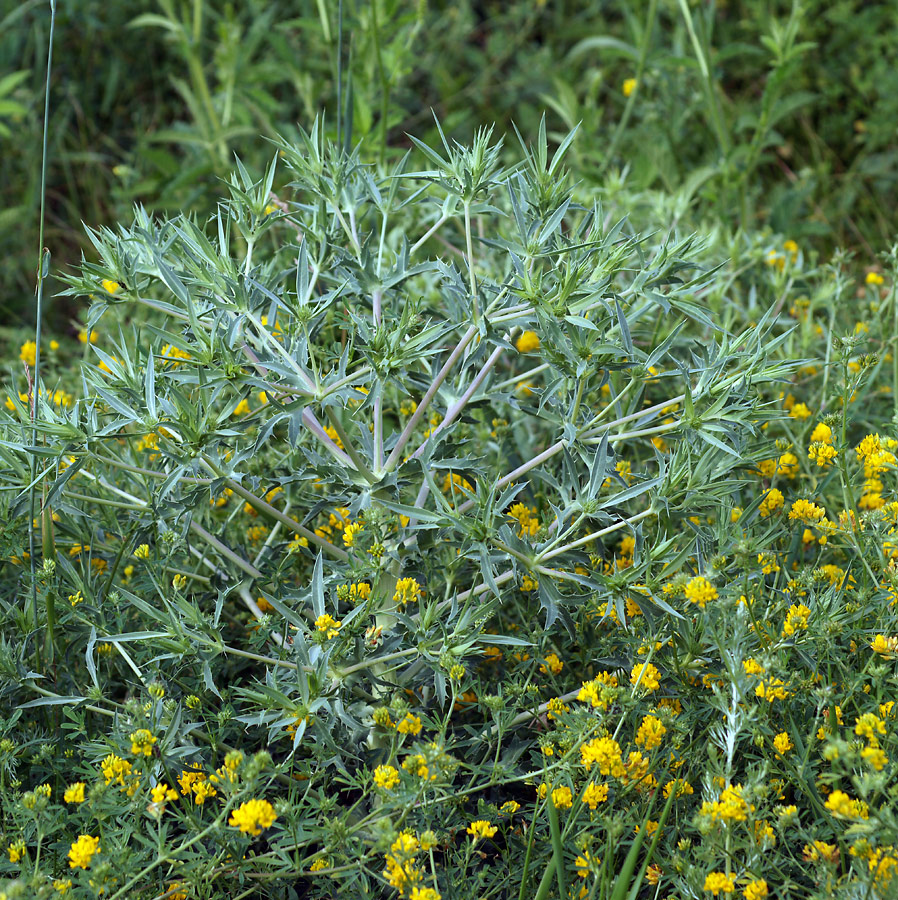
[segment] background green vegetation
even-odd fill
[[[517,2],[347,0],[343,5],[343,84],[351,95],[353,140],[374,132],[382,155],[401,154],[408,132],[430,141],[436,137],[430,110],[435,110],[449,135],[467,140],[482,123],[532,134],[544,109],[552,131],[583,123],[573,154],[579,179],[608,187],[625,182],[634,193],[653,188],[680,189],[696,214],[752,229],[764,225],[794,237],[814,237],[823,248],[849,244],[869,256],[895,232],[898,19],[891,3],[813,0],[800,5],[759,0],[699,3],[682,0]],[[95,226],[127,218],[136,201],[156,210],[211,212],[236,152],[257,173],[270,156],[266,137],[295,135],[295,123],[308,127],[317,111],[328,110],[332,134],[337,129],[338,3],[333,0],[250,0],[236,4],[212,0],[160,0],[110,4],[99,0],[60,2],[51,103],[47,238],[56,269],[67,269],[89,250],[81,222]],[[12,316],[32,316],[48,9],[43,0],[6,5],[0,24],[0,174],[0,304]],[[53,327],[65,328],[70,310],[60,301],[47,305]],[[628,103],[620,88],[641,69],[641,84]]]

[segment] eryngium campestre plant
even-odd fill
[[[363,152],[334,146],[316,124],[297,147],[285,142],[259,182],[239,164],[217,213],[208,223],[181,216],[157,222],[139,208],[131,226],[90,233],[99,258],[70,279],[72,294],[91,297],[79,399],[68,408],[39,393],[34,447],[26,402],[11,400],[2,453],[6,484],[25,486],[29,453],[39,456],[39,557],[21,568],[15,605],[26,640],[9,658],[10,680],[53,711],[66,701],[68,726],[86,735],[78,765],[105,767],[105,795],[143,810],[151,786],[176,784],[195,805],[179,812],[162,856],[137,842],[117,860],[106,857],[109,896],[156,884],[177,860],[188,873],[252,872],[264,882],[292,883],[311,867],[340,879],[353,896],[378,896],[384,880],[408,897],[412,888],[447,889],[396,836],[439,810],[442,853],[483,804],[499,805],[550,770],[531,772],[523,754],[535,738],[518,732],[551,709],[528,680],[506,697],[480,664],[508,653],[553,672],[549,641],[568,641],[589,662],[592,632],[636,614],[678,616],[657,586],[705,549],[696,522],[726,506],[765,417],[757,388],[788,374],[766,317],[736,335],[717,327],[698,298],[711,275],[698,264],[698,242],[672,234],[638,235],[568,185],[562,162],[572,134],[550,155],[545,131],[506,169],[489,132],[435,149],[416,142],[419,171],[406,158],[390,172],[365,163]],[[651,678],[651,652],[640,670],[632,658],[604,662]],[[247,863],[248,843],[264,831],[268,849]],[[28,509],[26,489],[7,504],[13,518]],[[161,821],[166,796],[153,794],[150,815]],[[126,692],[103,689],[110,666]],[[290,184],[274,192],[278,166],[290,173]],[[197,833],[219,848],[201,857]],[[211,776],[228,748],[237,755]],[[134,771],[107,760],[129,756]],[[589,730],[565,750],[576,755]]]

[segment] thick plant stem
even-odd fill
[[[479,326],[480,314],[473,250],[472,229],[470,211],[470,204],[465,201],[464,208],[465,233],[467,252],[467,262],[469,273],[471,296],[473,307],[473,319],[475,326]]]
[[[348,558],[348,554],[340,548],[332,544],[283,513],[275,507],[245,488],[236,481],[230,478],[209,459],[203,456],[202,462],[209,470],[219,477],[225,479],[226,486],[249,503],[255,509],[280,522],[295,533],[318,545],[330,555],[342,560]]]
[[[386,474],[396,467],[400,456],[411,436],[440,387],[470,342],[477,333],[477,328],[472,325],[465,333],[439,372],[398,439],[380,474]]]

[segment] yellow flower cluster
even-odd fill
[[[660,688],[660,672],[655,666],[649,663],[640,664],[636,663],[631,671],[630,680],[631,684],[645,691],[651,692]]]
[[[830,443],[814,442],[809,446],[808,458],[816,463],[817,467],[829,467],[839,454]]]
[[[621,778],[625,773],[621,748],[617,741],[609,737],[600,737],[583,744],[580,749],[581,757],[581,762],[587,772],[591,771],[593,765],[597,766],[601,774]]]
[[[584,791],[582,798],[582,802],[588,806],[591,810],[595,810],[599,804],[607,801],[609,790],[608,785],[604,784],[601,785],[591,782]]]
[[[646,715],[643,719],[638,730],[635,740],[638,746],[642,746],[649,751],[660,746],[663,737],[667,730],[661,721],[657,717],[650,715]]]
[[[206,799],[217,795],[217,791],[207,779],[205,773],[196,770],[188,771],[182,770],[181,776],[177,779],[180,786],[182,795],[187,796],[193,795],[195,805],[203,805]]]
[[[152,755],[154,745],[158,740],[148,729],[139,729],[130,735],[131,745],[131,754],[138,756],[142,755],[148,757]]]
[[[399,783],[399,773],[397,769],[391,765],[379,765],[374,772],[374,782],[376,786],[389,791]]]
[[[139,786],[140,776],[136,774],[132,775],[132,763],[114,754],[109,754],[101,763],[101,769],[106,785],[114,783],[118,784],[120,791],[124,791],[128,797],[133,796]]]
[[[577,696],[577,701],[590,703],[593,708],[606,710],[615,697],[618,684],[616,676],[606,672],[600,672],[592,681],[584,682]]]
[[[709,892],[715,897],[722,893],[725,894],[732,894],[735,890],[735,886],[732,874],[728,874],[720,872],[712,872],[707,875],[703,886],[704,890]]]
[[[383,874],[388,883],[398,891],[400,897],[407,897],[411,900],[440,900],[440,895],[434,888],[427,888],[422,885],[424,874],[416,865],[416,856],[423,848],[418,839],[410,832],[401,833],[391,845],[385,857],[386,868]]]
[[[100,851],[99,838],[83,834],[71,845],[68,855],[70,868],[81,868],[86,869],[90,866],[93,856]]]
[[[397,581],[393,597],[393,601],[397,606],[402,607],[408,604],[417,602],[423,594],[422,588],[415,578],[411,577],[405,577]]]
[[[540,527],[540,522],[538,518],[536,508],[532,507],[528,507],[522,503],[516,503],[508,510],[507,515],[518,523],[518,536],[523,538],[526,537],[533,537],[538,531]]]
[[[774,487],[766,493],[760,505],[759,510],[761,517],[768,517],[778,510],[782,508],[784,501],[783,493]]]
[[[315,627],[318,632],[325,635],[327,639],[331,639],[337,636],[343,622],[335,620],[330,614],[322,614],[315,619]]]
[[[799,499],[792,503],[789,515],[790,520],[812,525],[825,518],[826,514],[825,509],[810,501],[803,499]]]
[[[793,605],[789,608],[782,631],[783,637],[789,637],[794,635],[797,630],[807,630],[809,617],[811,612],[809,608],[803,604]]]
[[[271,804],[265,799],[252,799],[243,803],[231,813],[228,823],[231,827],[239,828],[240,831],[254,836],[260,835],[263,830],[269,828],[277,818],[275,811]]]
[[[471,822],[466,831],[470,835],[474,837],[475,841],[482,839],[492,838],[497,832],[497,827],[492,825],[488,820],[476,820]]]
[[[692,603],[697,604],[700,608],[704,609],[707,603],[717,599],[719,594],[716,589],[707,579],[702,576],[698,576],[691,579],[685,587],[685,595],[687,600]]]
[[[743,798],[743,786],[738,784],[724,788],[717,801],[704,801],[701,808],[701,814],[708,816],[714,821],[718,821],[727,824],[746,821],[749,813],[755,809]]]

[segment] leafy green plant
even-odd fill
[[[688,547],[674,537],[677,523],[720,506],[763,412],[757,386],[784,376],[791,366],[769,358],[780,343],[763,323],[686,353],[688,328],[713,329],[713,322],[691,298],[707,282],[693,261],[695,241],[642,238],[566,193],[562,161],[573,135],[552,155],[544,132],[509,170],[487,131],[466,147],[444,139],[438,149],[417,142],[427,168],[379,170],[328,142],[317,124],[298,146],[283,141],[277,154],[290,173],[297,202],[272,195],[276,159],[258,182],[240,165],[208,230],[186,216],[158,223],[139,209],[132,227],[91,233],[100,260],[71,279],[71,292],[95,296],[87,322],[80,400],[40,396],[36,424],[45,554],[33,583],[38,603],[16,618],[26,640],[8,661],[32,708],[47,706],[47,726],[85,729],[91,741],[78,755],[84,779],[102,757],[107,804],[114,782],[137,808],[153,784],[186,784],[207,743],[249,755],[279,743],[287,754],[275,767],[259,762],[220,812],[153,857],[136,849],[102,864],[111,897],[155,880],[162,865],[198,864],[196,835],[226,834],[225,817],[252,791],[288,789],[273,810],[297,824],[281,831],[263,878],[269,882],[324,858],[351,890],[372,891],[372,854],[383,851],[389,818],[366,773],[386,765],[421,802],[420,831],[436,827],[434,800],[464,829],[464,806],[529,777],[517,760],[515,729],[546,709],[524,689],[516,703],[487,698],[483,726],[455,723],[455,710],[485,645],[530,655],[554,635],[574,634],[586,617],[627,619],[622,588],[644,578],[636,605],[648,618],[676,613],[651,585],[663,569],[681,564]],[[100,673],[100,647],[115,655],[152,699],[145,706],[107,696]],[[13,400],[5,452],[10,486],[20,481],[27,446],[18,435],[26,407]],[[632,533],[641,565],[609,574],[601,547]],[[331,820],[324,784],[336,776],[359,801]],[[30,670],[74,653],[86,661],[39,682]],[[410,887],[425,876],[401,859],[393,886]],[[223,703],[216,725],[193,721],[213,696]],[[121,774],[127,741],[152,748]],[[642,447],[639,474],[623,463],[632,447]],[[513,633],[536,615],[541,609],[539,633]],[[100,739],[95,718],[109,715],[115,728]],[[411,823],[398,806],[391,836]],[[565,752],[570,757],[593,733],[591,725]],[[450,259],[432,258],[426,250],[446,245]],[[461,770],[470,786],[459,793],[452,774]],[[556,827],[556,877],[564,879]],[[646,527],[659,529],[651,546],[643,543]],[[291,772],[309,781],[297,794]]]

